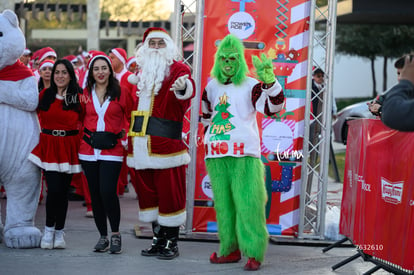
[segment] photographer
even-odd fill
[[[382,108],[382,114],[381,119],[385,125],[391,128],[402,131],[414,131],[414,64],[413,55],[406,55],[404,61],[404,65],[401,71],[399,83],[393,87],[391,89],[385,96]]]
[[[374,115],[377,116],[381,116],[382,108],[383,103],[385,95],[389,90],[387,90],[382,94],[378,96],[374,99],[371,102],[367,103],[369,111]],[[403,56],[396,60],[394,64],[395,69],[396,67],[397,74],[397,78],[398,82],[400,81],[401,71],[404,65],[405,57],[406,56]]]

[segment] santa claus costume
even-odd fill
[[[80,142],[79,131],[79,127],[83,112],[78,95],[81,90],[77,83],[76,76],[72,64],[66,60],[58,60],[53,67],[52,72],[52,79],[50,88],[45,89],[40,93],[39,98],[38,114],[41,128],[40,139],[38,144],[29,156],[29,160],[38,166],[43,169],[44,175],[48,189],[48,193],[46,201],[46,223],[45,232],[41,242],[41,247],[46,249],[59,248],[65,248],[65,242],[63,238],[63,230],[65,222],[68,205],[67,193],[73,174],[81,172],[81,168],[78,157],[78,151]]]
[[[138,90],[138,100],[136,108],[131,117],[131,126],[129,134],[132,140],[127,161],[128,165],[136,170],[136,178],[141,180],[138,183],[139,217],[142,222],[152,222],[154,236],[152,246],[148,249],[142,250],[141,255],[146,256],[156,256],[160,259],[172,259],[179,255],[177,243],[179,232],[179,226],[185,222],[186,214],[185,206],[186,198],[186,183],[185,170],[190,158],[182,138],[182,124],[185,113],[190,105],[190,101],[195,91],[189,67],[178,61],[178,51],[171,38],[163,28],[149,28],[144,34],[143,44],[136,53],[137,63],[141,70],[136,79]]]

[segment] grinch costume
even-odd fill
[[[263,261],[268,242],[268,233],[266,228],[265,205],[267,198],[264,181],[264,166],[260,159],[260,138],[256,118],[256,111],[271,116],[283,109],[284,97],[281,85],[277,81],[273,72],[272,62],[263,53],[260,59],[254,55],[253,61],[259,81],[251,77],[247,77],[248,69],[244,56],[244,49],[240,40],[232,35],[228,35],[221,41],[215,57],[215,62],[211,74],[214,78],[207,84],[202,97],[203,124],[208,127],[205,134],[205,157],[207,170],[211,181],[220,241],[219,257],[215,252],[210,256],[210,263],[223,263],[238,262],[241,258],[241,253],[249,258],[244,270],[258,270]]]

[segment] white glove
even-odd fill
[[[138,81],[139,83],[139,79],[138,75],[134,74],[130,74],[132,75],[129,75],[127,79],[129,83],[131,83],[133,85],[137,85]]]
[[[179,90],[185,90],[186,88],[186,80],[188,79],[189,75],[187,74],[176,79],[176,80],[172,85],[170,89],[170,91]]]

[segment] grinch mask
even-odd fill
[[[241,84],[246,77],[248,69],[244,56],[244,48],[242,42],[236,36],[229,34],[221,41],[215,56],[215,62],[211,74],[214,77],[222,84],[229,82],[229,81],[237,85]]]
[[[221,70],[222,70],[223,75],[229,78],[233,77],[236,73],[239,65],[239,57],[237,53],[236,53],[232,48],[230,52],[226,52],[224,51],[220,53],[219,61]]]

